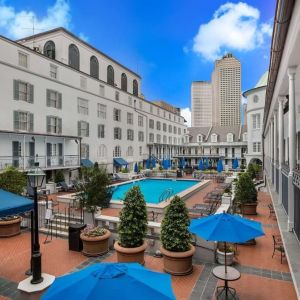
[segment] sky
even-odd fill
[[[270,49],[276,0],[219,1],[189,0],[92,0],[79,1],[73,0],[45,0],[39,1],[33,0],[19,1],[0,0],[0,34],[12,39],[18,39],[32,34],[33,19],[36,33],[58,27],[63,26],[105,53],[142,76],[142,92],[148,100],[162,99],[182,109],[182,113],[190,124],[190,92],[191,82],[197,80],[210,80],[215,59],[222,57],[226,52],[230,52],[242,62],[242,91],[248,90],[254,86],[264,72],[268,70]]]

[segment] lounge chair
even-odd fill
[[[58,184],[62,189],[62,191],[67,192],[71,192],[75,191],[75,187],[73,183],[69,184],[67,184],[64,180],[63,182],[59,182]]]

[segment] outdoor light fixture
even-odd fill
[[[34,194],[34,217],[32,226],[34,233],[32,236],[33,240],[32,242],[33,248],[31,260],[32,276],[31,284],[35,284],[42,283],[43,279],[41,275],[41,257],[39,241],[38,220],[38,208],[37,189],[42,187],[45,178],[45,174],[43,170],[39,166],[39,162],[34,163],[35,168],[29,171],[27,175],[29,185],[33,188]]]

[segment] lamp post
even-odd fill
[[[41,257],[39,241],[38,217],[38,208],[37,189],[42,187],[45,178],[45,174],[41,168],[39,168],[39,163],[35,161],[35,168],[29,171],[27,175],[29,184],[33,188],[34,194],[34,221],[33,223],[34,233],[32,237],[33,239],[33,248],[31,260],[32,272],[32,277],[31,284],[37,284],[43,282],[43,278],[41,275]]]

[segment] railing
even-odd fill
[[[300,170],[294,170],[293,175],[293,183],[296,187],[300,189]]]
[[[163,191],[159,198],[159,203],[169,199],[174,193],[173,189],[171,188],[167,188],[167,189]]]
[[[80,166],[80,159],[79,155],[66,155],[64,156],[8,156],[0,156],[0,170],[3,170],[8,167],[12,166],[20,170],[28,170],[33,167],[35,162],[39,162],[39,166],[42,168],[63,167],[73,167]]]
[[[290,169],[288,165],[286,164],[282,164],[281,168],[282,172],[285,176],[288,176],[290,171]]]

